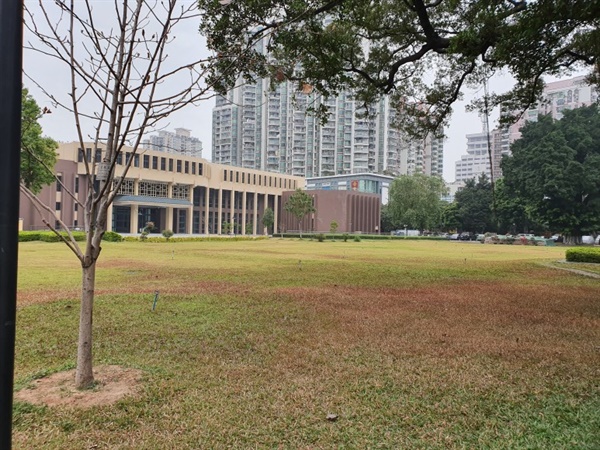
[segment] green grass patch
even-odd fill
[[[565,273],[540,265],[562,258],[564,250],[556,247],[492,246],[434,241],[400,240],[323,241],[274,238],[260,241],[140,242],[104,243],[98,266],[94,326],[95,364],[116,364],[144,370],[142,393],[111,406],[77,409],[35,406],[16,402],[13,419],[15,448],[137,448],[392,448],[463,449],[594,448],[600,440],[600,394],[598,385],[600,310],[597,281]],[[79,264],[69,250],[53,243],[29,242],[20,244],[19,302],[17,323],[16,388],[21,390],[38,377],[73,367],[77,343]],[[152,311],[155,290],[160,292],[156,310]],[[325,420],[328,413],[338,414],[336,423]]]

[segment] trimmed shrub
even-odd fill
[[[316,237],[319,243],[320,242],[324,242],[325,238],[325,235],[322,233],[318,234],[317,233]]]
[[[167,242],[174,234],[173,231],[169,229],[166,229],[162,231],[162,235],[166,238]]]
[[[566,260],[570,262],[600,263],[600,248],[571,248],[566,251]]]
[[[361,236],[357,235],[355,235],[353,239],[355,243],[356,242],[361,242]]]
[[[19,242],[36,241],[37,241],[41,239],[41,234],[43,233],[36,231],[22,231],[20,232],[19,233]]]
[[[342,236],[344,243],[345,241],[346,243],[349,238],[349,234],[348,233],[344,233]]]
[[[121,242],[125,239],[120,234],[113,231],[106,231],[103,236],[102,240],[104,241],[113,242]]]

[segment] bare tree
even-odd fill
[[[62,191],[71,196],[84,212],[87,238],[83,245],[76,242],[65,223],[59,222],[66,235],[60,234],[53,223],[45,222],[46,226],[57,234],[79,259],[82,269],[82,285],[76,378],[76,386],[81,389],[93,386],[92,355],[92,321],[96,268],[96,264],[101,252],[101,240],[107,229],[108,211],[130,167],[144,135],[170,114],[214,95],[205,80],[205,72],[212,62],[210,57],[189,56],[190,60],[184,63],[174,62],[166,51],[175,38],[174,29],[185,21],[200,21],[195,2],[127,0],[108,2],[100,6],[91,0],[39,1],[37,7],[27,7],[25,25],[32,37],[24,49],[58,60],[66,65],[70,74],[69,99],[65,101],[45,86],[43,80],[31,79],[56,105],[71,111],[81,150],[90,140],[94,149],[103,148],[99,162],[94,155],[90,160],[84,155],[87,189],[87,198],[81,199],[64,184]],[[51,207],[42,203],[27,187],[21,184],[21,190],[32,202],[40,213],[53,212]],[[131,156],[122,167],[116,165],[126,145]]]

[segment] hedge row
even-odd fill
[[[62,240],[53,232],[49,231],[19,231],[19,242],[37,241],[50,242],[58,242]],[[104,234],[103,239],[105,241],[119,242],[123,240],[123,238],[120,234],[109,231]],[[73,231],[71,233],[76,241],[82,242],[86,240],[86,233],[82,231]],[[61,232],[61,235],[68,239],[67,232]]]
[[[571,248],[566,251],[566,260],[570,262],[600,263],[600,248]]]
[[[146,239],[142,239],[138,236],[130,236],[124,237],[124,240],[128,242],[135,242],[139,241],[156,243],[173,242],[192,242],[215,241],[238,241],[261,240],[267,239],[267,236],[260,236],[256,237],[252,236],[225,236],[219,237],[215,236],[181,237],[174,236],[168,239],[168,240],[164,237],[157,235],[148,237]]]
[[[380,235],[364,234],[349,234],[313,233],[302,233],[302,238],[313,239],[317,239],[321,235],[325,236],[325,239],[334,240],[344,240],[344,236],[347,239],[352,239],[356,236],[359,236],[361,240],[447,240],[446,238],[438,236],[410,236],[406,237],[400,236],[395,236],[387,234]],[[300,233],[278,233],[273,237],[294,238],[300,238]]]

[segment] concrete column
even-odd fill
[[[205,189],[205,211],[204,226],[205,234],[208,235],[209,233],[208,229],[209,223],[209,202],[210,188],[207,186]]]
[[[168,183],[168,188],[167,197],[169,198],[173,198],[173,183],[171,182]]]
[[[257,235],[258,219],[258,193],[254,192],[253,213],[253,235]]]
[[[187,232],[188,234],[192,234],[193,232],[193,206],[191,206],[191,207],[187,209],[187,216],[188,214],[187,221]]]
[[[189,192],[188,199],[191,203],[191,207],[189,209],[188,207],[187,230],[188,235],[193,233],[193,221],[194,199],[194,186],[192,185],[190,186],[189,187]]]
[[[234,226],[235,222],[234,216],[235,206],[235,193],[234,189],[232,189],[230,195],[230,209],[229,222],[232,228],[232,229],[233,234],[237,234],[235,232]]]
[[[217,212],[218,216],[217,221],[217,234],[220,235],[222,234],[222,189],[218,189],[218,205]]]
[[[168,229],[174,232],[175,232],[173,224],[173,218],[174,208],[170,206],[166,208],[165,223],[165,229]]]
[[[137,234],[139,233],[138,228],[138,205],[131,205],[130,212],[130,233],[133,234]]]
[[[268,207],[268,194],[263,194],[263,218],[265,212]],[[263,227],[263,233],[265,236],[268,232],[268,231],[267,227]]]
[[[134,179],[134,195],[139,195],[139,179]]]
[[[274,207],[273,209],[274,213],[274,217],[273,234],[275,235],[278,231],[278,195],[274,195]]]
[[[241,230],[241,234],[244,235],[246,234],[246,200],[247,194],[244,190],[242,193],[242,213]]]
[[[113,204],[112,204],[108,206],[107,211],[107,223],[106,227],[107,231],[113,231],[112,223],[113,217]]]

